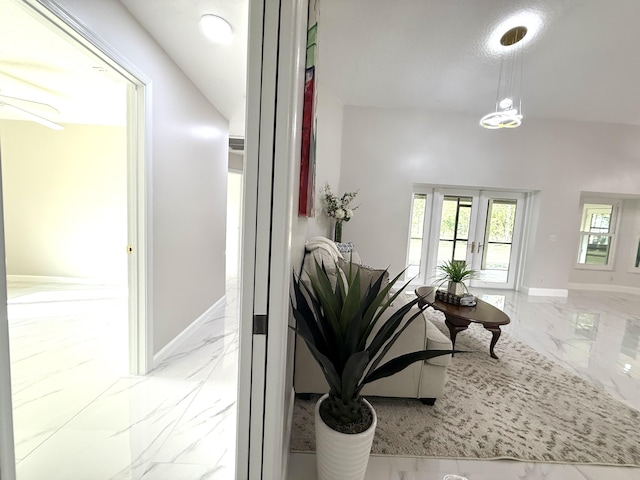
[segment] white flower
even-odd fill
[[[351,209],[347,209],[345,215],[346,220],[348,220],[352,218],[353,214],[353,210]]]
[[[335,211],[335,218],[340,220],[341,219],[345,218],[346,214],[345,210],[344,210],[341,208],[340,208]]]

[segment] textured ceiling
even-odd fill
[[[480,116],[494,107],[500,60],[487,46],[492,32],[503,20],[525,11],[536,12],[544,19],[540,31],[524,49],[523,109],[526,118],[530,117],[640,124],[640,58],[638,50],[637,26],[640,20],[640,2],[636,0],[540,0],[536,1],[506,0],[479,1],[475,0],[406,0],[395,2],[384,0],[322,0],[319,47],[320,66],[319,71],[333,92],[347,104],[367,106],[423,108],[431,111],[471,113]]]
[[[526,118],[559,119],[633,124],[640,125],[640,61],[636,29],[640,22],[640,0],[398,0],[320,0],[319,80],[347,105],[418,108],[436,112],[470,113],[479,117],[493,109],[500,59],[486,46],[493,30],[504,20],[523,11],[537,11],[544,20],[540,31],[525,47],[523,111]],[[120,0],[230,122],[230,133],[238,137],[244,134],[247,14],[248,0]],[[123,95],[123,84],[116,75],[101,72],[99,60],[87,56],[58,35],[48,32],[12,0],[0,1],[0,94],[27,98],[51,104],[60,110],[58,121],[119,122],[124,112],[110,109],[114,103],[105,92]],[[231,23],[235,35],[231,45],[215,45],[206,40],[198,29],[198,18],[207,12],[223,16]]]
[[[479,118],[494,107],[500,59],[488,46],[491,35],[504,20],[524,12],[536,12],[544,20],[540,30],[524,49],[523,111],[526,117],[634,124],[640,124],[640,96],[636,91],[640,81],[640,61],[636,31],[640,21],[640,0],[399,0],[320,0],[318,78],[346,105],[419,108],[435,112],[471,113]],[[242,135],[244,127],[244,87],[246,79],[246,0],[121,0],[229,120],[232,135]],[[233,45],[212,47],[199,34],[196,21],[202,13],[220,14],[230,21],[237,35]]]

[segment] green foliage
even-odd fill
[[[471,278],[475,275],[476,271],[472,269],[468,268],[466,261],[462,260],[453,260],[449,261],[446,261],[439,265],[438,269],[441,273],[439,277],[435,280],[441,285],[444,283],[449,281],[454,282],[462,282],[467,279]]]
[[[362,293],[360,286],[360,273],[357,267],[350,263],[345,282],[339,274],[333,288],[325,266],[315,261],[315,275],[309,275],[310,286],[294,275],[294,296],[291,300],[296,324],[295,332],[302,337],[326,378],[333,407],[331,411],[340,411],[333,420],[339,424],[357,423],[363,415],[361,404],[361,390],[367,383],[395,374],[413,363],[453,352],[446,350],[425,350],[408,353],[381,364],[383,358],[404,331],[421,313],[424,307],[411,308],[418,305],[418,297],[400,307],[389,307],[407,285],[387,299],[389,293],[404,271],[383,287],[383,274]],[[394,311],[383,320],[382,315],[389,308]]]

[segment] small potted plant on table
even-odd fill
[[[437,286],[441,287],[446,281],[447,285],[447,291],[452,294],[461,296],[468,291],[464,281],[472,278],[476,274],[475,270],[469,268],[465,260],[452,260],[450,261],[446,261],[438,266],[438,270],[440,271],[440,275],[436,280]]]

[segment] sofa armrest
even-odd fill
[[[449,337],[442,333],[429,319],[425,317],[426,330],[425,341],[425,350],[452,350],[452,343]],[[443,355],[426,360],[426,363],[447,367],[446,366],[450,363],[451,355]]]

